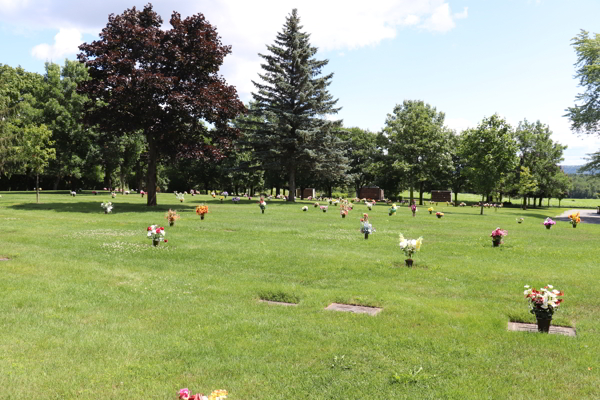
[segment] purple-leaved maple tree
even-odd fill
[[[142,131],[148,144],[147,206],[156,206],[156,169],[159,158],[185,157],[211,159],[222,158],[239,132],[228,123],[245,109],[234,86],[228,85],[218,73],[225,56],[231,52],[231,47],[222,44],[215,28],[200,13],[184,19],[175,11],[170,18],[171,29],[161,30],[162,19],[148,3],[141,12],[134,7],[119,15],[111,14],[99,40],[81,45],[78,59],[88,67],[90,79],[79,84],[78,91],[87,95],[91,101],[87,104],[85,122],[114,135]]]

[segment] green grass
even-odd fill
[[[483,217],[476,208],[434,207],[446,215],[439,220],[422,206],[414,219],[407,207],[400,207],[396,216],[388,217],[387,206],[378,205],[368,214],[377,231],[366,241],[359,231],[359,217],[367,208],[359,204],[344,220],[333,206],[326,214],[306,203],[289,204],[274,199],[263,215],[255,201],[241,200],[239,205],[197,196],[180,204],[172,194],[158,194],[159,206],[149,210],[139,195],[117,196],[113,214],[104,215],[99,203],[110,200],[109,194],[68,196],[64,193],[43,192],[38,206],[33,193],[2,193],[0,200],[0,256],[11,260],[0,262],[0,399],[19,399],[33,396],[45,399],[131,398],[176,399],[179,388],[188,387],[195,393],[220,388],[229,390],[229,399],[519,399],[556,396],[567,399],[600,399],[600,318],[600,298],[597,294],[600,225],[580,224],[576,230],[563,221],[547,231],[540,222],[561,213],[565,208],[485,210]],[[565,291],[565,299],[552,324],[576,327],[577,338],[507,331],[508,320],[535,322],[522,295],[526,283],[537,287],[550,283]],[[414,268],[406,268],[398,243],[399,231],[409,238],[425,237],[422,251],[416,254]],[[326,311],[324,307],[333,302],[383,307],[377,316]],[[148,224],[166,224],[168,242],[154,248],[145,236]],[[489,233],[498,226],[509,231],[503,246],[493,249]],[[183,216],[173,228],[168,227],[163,215],[170,206]],[[258,301],[263,298],[297,302],[298,307],[283,307]],[[204,200],[211,211],[202,222],[193,209]],[[526,222],[518,225],[514,218],[523,216]]]

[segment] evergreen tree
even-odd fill
[[[282,32],[278,33],[274,45],[266,46],[270,54],[259,54],[266,62],[262,64],[265,74],[258,74],[263,83],[253,82],[259,92],[252,94],[255,101],[254,107],[249,111],[257,118],[249,130],[249,142],[265,168],[272,170],[285,170],[288,176],[289,190],[288,201],[295,201],[296,175],[298,170],[311,170],[312,167],[331,159],[332,153],[339,157],[340,169],[345,171],[343,152],[340,139],[336,136],[336,128],[341,127],[341,121],[331,121],[326,119],[327,115],[336,114],[340,109],[335,107],[336,102],[326,89],[331,84],[332,74],[321,76],[322,68],[327,65],[328,60],[318,61],[314,57],[318,49],[309,44],[309,34],[303,32],[297,11],[295,8],[286,19]]]

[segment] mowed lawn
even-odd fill
[[[157,207],[149,209],[139,195],[82,194],[74,198],[63,192],[41,192],[41,204],[35,204],[35,194],[3,192],[0,201],[0,259],[0,295],[0,399],[85,399],[176,399],[180,387],[207,394],[218,387],[229,390],[229,399],[527,399],[540,396],[565,399],[600,399],[600,225],[581,224],[575,229],[561,220],[549,231],[541,223],[566,209],[487,209],[482,217],[478,208],[433,207],[446,215],[439,220],[422,206],[414,219],[408,207],[400,207],[396,216],[388,216],[388,205],[376,205],[369,215],[376,232],[365,241],[358,218],[368,209],[359,203],[344,220],[333,205],[326,214],[307,201],[290,205],[280,200],[269,201],[265,214],[261,214],[255,198],[232,205],[230,196],[222,203],[207,196],[189,196],[180,204],[173,194],[159,194]],[[566,293],[552,324],[575,327],[577,337],[506,331],[508,321],[534,322],[523,295],[523,285],[552,285]],[[414,256],[415,266],[407,269],[397,241],[400,231],[408,238],[424,237],[423,249]],[[375,316],[324,310],[332,302],[381,307],[383,311]],[[149,224],[165,225],[168,242],[154,248],[145,233]],[[509,231],[502,246],[493,249],[490,234],[497,226]],[[260,297],[297,300],[297,307],[271,305],[260,301]],[[170,228],[163,215],[173,207],[183,218]],[[193,209],[204,201],[210,212],[202,222]],[[99,203],[113,200],[114,213],[105,215]],[[525,217],[524,224],[516,224],[516,217]]]

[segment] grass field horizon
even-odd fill
[[[387,205],[379,204],[370,211],[361,203],[343,220],[336,206],[324,213],[312,206],[313,201],[269,201],[265,214],[261,214],[255,198],[233,205],[230,196],[222,203],[207,196],[189,196],[180,204],[173,194],[159,193],[157,207],[148,207],[139,195],[80,194],[72,198],[64,192],[42,192],[40,204],[35,203],[35,192],[0,192],[0,253],[1,280],[0,398],[13,399],[34,395],[49,399],[142,397],[152,399],[176,399],[180,388],[189,387],[193,393],[227,388],[230,399],[287,399],[304,396],[319,399],[431,399],[528,398],[535,396],[589,399],[600,398],[598,318],[599,311],[597,249],[600,237],[600,225],[581,224],[575,229],[560,220],[550,231],[543,228],[542,221],[572,208],[595,208],[600,200],[561,201],[562,207],[500,210],[450,207],[440,203],[433,208],[446,214],[439,220],[422,206],[414,219],[406,206],[390,217]],[[565,292],[565,300],[551,323],[577,329],[577,337],[507,332],[507,321],[535,322],[522,295],[525,283],[537,287],[550,284]],[[423,249],[414,256],[415,267],[406,269],[398,243],[399,232],[408,238],[424,237]],[[324,310],[332,302],[382,307],[377,317]],[[146,228],[153,223],[165,226],[168,241],[155,248],[146,237]],[[376,232],[366,241],[359,231],[361,213],[368,212]],[[490,234],[497,226],[509,231],[503,246],[493,249]],[[259,298],[291,299],[299,303],[295,308],[260,303]],[[177,210],[183,218],[170,228],[163,215],[170,208]],[[203,222],[195,213],[195,206],[204,203],[210,210]],[[99,203],[113,200],[114,213],[104,214]],[[459,201],[478,201],[478,196],[459,195]]]

